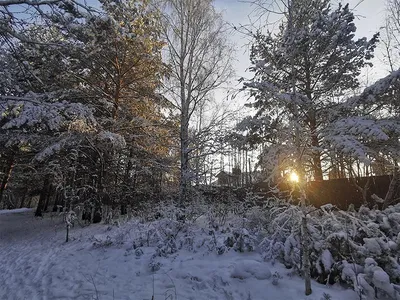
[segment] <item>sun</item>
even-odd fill
[[[289,180],[292,182],[297,183],[299,182],[299,176],[294,172],[292,172],[289,176]]]

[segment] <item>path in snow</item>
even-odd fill
[[[0,214],[0,284],[2,284],[0,291],[0,299],[46,299],[45,291],[48,286],[48,278],[46,274],[51,266],[55,261],[55,254],[58,248],[53,246],[54,241],[60,238],[60,231],[63,226],[59,218],[51,219],[33,218],[33,211],[25,211],[17,213]]]
[[[41,218],[35,218],[31,209],[26,211],[0,214],[0,299],[8,300],[63,299],[77,299],[76,294],[82,299],[90,299],[93,291],[88,281],[89,288],[82,288],[81,292],[75,293],[79,288],[79,284],[86,279],[79,277],[79,265],[82,261],[69,259],[76,251],[76,243],[65,244],[65,227],[60,216]],[[72,236],[79,232],[72,229]],[[74,294],[68,291],[72,289]]]
[[[165,258],[158,258],[162,265],[161,269],[153,274],[149,269],[149,262],[155,248],[143,248],[144,254],[138,258],[130,249],[132,245],[128,242],[108,247],[93,248],[93,236],[117,235],[121,233],[126,237],[134,233],[136,228],[134,223],[129,223],[119,228],[109,228],[103,225],[94,225],[84,228],[76,227],[71,229],[71,242],[65,243],[65,229],[60,217],[34,218],[32,210],[9,214],[0,214],[0,299],[9,300],[56,300],[60,299],[139,300],[150,299],[154,288],[156,300],[164,300],[169,294],[174,295],[176,290],[179,299],[186,300],[298,300],[320,300],[324,292],[331,294],[334,299],[356,300],[357,296],[353,291],[313,284],[313,294],[306,298],[303,293],[304,285],[300,277],[288,278],[286,270],[278,265],[274,267],[262,261],[259,255],[255,253],[241,254],[230,252],[221,256],[199,251],[197,253],[181,251]],[[278,270],[283,277],[278,286],[274,286],[266,274],[266,269],[271,269],[272,273]]]

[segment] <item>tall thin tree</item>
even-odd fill
[[[214,91],[226,82],[232,76],[232,69],[230,64],[231,48],[228,42],[228,28],[221,15],[217,13],[211,0],[164,0],[163,15],[164,24],[163,31],[167,46],[168,52],[166,56],[171,68],[171,76],[168,82],[168,91],[171,99],[180,113],[180,200],[185,200],[187,196],[187,191],[194,177],[189,163],[191,154],[195,150],[191,145],[189,130],[191,118],[202,102]]]

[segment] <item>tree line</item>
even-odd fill
[[[255,109],[255,114],[244,119],[239,123],[233,136],[244,145],[259,148],[261,152],[259,164],[272,181],[286,172],[292,170],[297,172],[303,181],[375,175],[392,174],[395,179],[393,185],[397,184],[399,148],[399,116],[398,93],[399,89],[398,52],[398,14],[400,6],[398,1],[388,1],[386,34],[377,33],[370,37],[356,38],[355,14],[349,5],[335,5],[327,0],[305,1],[278,1],[276,6],[265,6],[265,1],[255,1],[262,13],[277,14],[282,16],[279,27],[267,26],[262,28],[242,27],[242,31],[253,37],[250,54],[252,78],[244,81],[244,90],[250,94],[249,106]],[[385,49],[383,59],[385,63],[378,67],[388,70],[388,75],[372,84],[366,83],[362,71],[371,66],[377,47],[382,50],[382,44]]]
[[[210,0],[133,0],[121,1],[101,0],[95,8],[77,0],[57,0],[47,1],[9,0],[0,2],[1,77],[0,82],[0,205],[9,207],[26,205],[32,195],[39,195],[38,216],[53,202],[55,207],[86,203],[93,208],[108,202],[125,212],[127,206],[140,203],[142,199],[161,198],[168,194],[178,195],[181,203],[191,199],[190,191],[195,184],[211,184],[216,173],[216,157],[231,148],[243,166],[261,170],[264,177],[275,180],[287,171],[296,171],[302,180],[351,177],[373,174],[393,174],[392,190],[397,183],[399,138],[398,69],[399,4],[397,0],[389,0],[385,30],[368,38],[355,38],[354,12],[349,6],[332,4],[327,0],[282,0],[269,7],[263,0],[253,0],[262,18],[275,12],[281,16],[278,27],[234,27],[251,38],[250,59],[252,78],[244,80],[243,90],[249,97],[248,105],[256,113],[242,119],[236,126],[232,126],[236,113],[224,108],[214,109],[213,93],[234,77],[232,65],[233,47],[229,39],[232,30]],[[369,66],[378,46],[383,47],[385,64],[391,73],[366,88],[362,84],[362,70]],[[250,166],[246,153],[255,149],[260,152],[256,166]]]
[[[78,203],[98,208],[104,203],[121,206],[122,213],[126,207],[175,188],[180,183],[180,198],[184,200],[191,182],[203,180],[209,156],[220,151],[230,114],[226,109],[204,116],[201,110],[209,109],[213,92],[231,76],[230,55],[231,49],[227,40],[228,29],[220,14],[216,12],[211,1],[163,1],[159,2],[143,0],[115,1],[99,1],[98,7],[91,7],[80,1],[17,1],[3,1],[0,5],[1,72],[0,95],[0,160],[1,170],[0,205],[7,207],[23,206],[32,195],[40,195],[36,215],[41,215],[43,210],[48,210],[49,199],[55,206],[72,207]]]

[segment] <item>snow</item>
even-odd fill
[[[389,290],[391,285],[390,282],[389,275],[381,269],[373,271],[373,275],[372,282],[373,282],[375,286],[384,290],[387,291]],[[390,294],[393,294],[393,291],[390,291]]]
[[[28,127],[32,128],[36,126],[47,129],[54,130],[58,130],[64,126],[68,122],[73,122],[79,120],[83,121],[83,123],[92,126],[96,124],[96,122],[93,116],[93,111],[87,107],[79,103],[70,103],[66,101],[56,102],[51,103],[44,100],[38,99],[38,95],[28,93],[27,98],[20,98],[4,97],[5,102],[4,105],[0,106],[0,116],[11,116],[11,118],[5,120],[5,121],[1,128],[4,129],[19,129],[23,127]]]
[[[390,280],[389,276],[381,267],[377,266],[377,264],[375,260],[371,258],[367,258],[365,261],[365,270],[366,274],[365,278],[369,277],[368,278],[369,280],[376,288],[380,289],[396,299],[399,295],[396,296],[395,290],[393,286],[390,282]]]
[[[126,146],[126,142],[123,136],[122,136],[118,134],[107,131],[102,131],[97,135],[97,139],[101,142],[109,143],[114,147],[112,148],[120,149],[124,148]]]
[[[96,224],[81,228],[78,224],[70,228],[70,242],[65,243],[65,224],[58,215],[35,218],[30,210],[12,210],[19,213],[0,213],[0,281],[2,285],[0,292],[0,299],[122,299],[151,299],[153,292],[156,299],[219,299],[254,299],[295,300],[301,299],[320,300],[324,293],[330,294],[333,299],[359,299],[353,290],[344,290],[337,286],[324,286],[313,282],[313,293],[309,297],[304,296],[304,282],[281,265],[264,262],[260,254],[253,252],[242,253],[231,251],[218,255],[198,243],[209,234],[196,224],[187,231],[189,241],[192,236],[193,250],[181,246],[175,253],[157,256],[158,247],[152,243],[150,232],[156,237],[155,227],[163,228],[170,220],[162,220],[154,224],[144,224],[137,221],[124,222],[120,227]],[[149,237],[142,247],[134,247],[133,243],[140,235]],[[281,278],[276,285],[272,283],[271,274],[279,274]]]
[[[329,250],[325,249],[322,253],[321,258],[321,260],[323,264],[325,271],[330,271],[332,266],[334,263],[334,261],[331,252]]]
[[[231,275],[232,278],[246,279],[249,278],[255,278],[260,280],[269,279],[272,277],[271,272],[266,264],[259,262],[251,260],[243,260],[235,265],[234,269]]]
[[[377,239],[373,238],[364,238],[364,245],[367,250],[372,253],[379,256],[380,254],[381,256],[382,250],[381,252],[381,247]],[[366,264],[368,263],[367,258],[366,263]]]
[[[342,276],[342,280],[347,281],[345,280],[354,282],[356,281],[356,277],[359,273],[363,272],[363,267],[354,263],[348,263],[347,261],[343,261],[343,268],[341,278]]]
[[[367,276],[364,274],[358,274],[357,277],[357,279],[354,284],[356,285],[356,282],[357,282],[357,286],[356,287],[355,285],[355,290],[360,290],[363,294],[367,296],[367,299],[374,299],[374,295],[375,291],[373,287],[369,284],[365,278]]]
[[[30,208],[21,208],[17,209],[5,210],[0,210],[0,215],[5,214],[21,213],[26,212],[32,211],[32,209]]]

